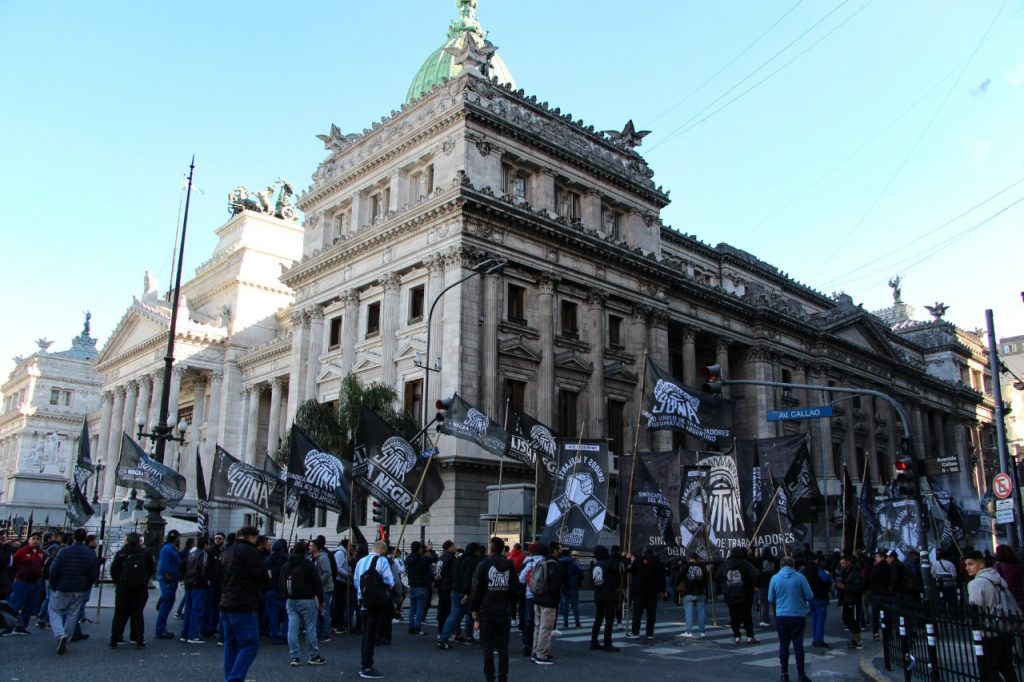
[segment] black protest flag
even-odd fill
[[[647,372],[651,388],[644,387],[643,425],[651,431],[672,429],[685,432],[708,443],[728,446],[733,442],[734,405],[733,401],[697,391],[674,379],[648,357]]]
[[[475,443],[485,450],[500,457],[508,454],[509,444],[509,434],[499,425],[492,420],[488,416],[466,401],[456,393],[453,397],[447,415],[438,426],[438,430],[444,434]]]
[[[815,522],[822,507],[823,498],[813,471],[808,444],[809,434],[795,434],[776,438],[758,439],[756,443],[757,451],[769,468],[773,482],[782,486],[785,494],[785,510],[792,524]]]
[[[184,477],[173,469],[152,459],[127,433],[123,433],[119,460],[116,470],[116,481],[118,485],[132,489],[142,489],[153,498],[161,500],[173,506],[185,496],[186,482]]]
[[[290,436],[290,442],[286,507],[290,511],[298,511],[298,525],[311,525],[313,510],[317,507],[327,508],[348,518],[350,498],[349,486],[352,479],[351,465],[334,454],[322,451],[302,429],[293,424]]]
[[[234,457],[217,445],[209,491],[210,501],[232,507],[244,507],[260,513],[267,514],[278,521],[282,521],[285,496],[285,483],[272,473],[248,464]],[[309,477],[308,467],[305,476]]]
[[[379,416],[365,406],[360,412],[356,433],[355,470],[357,475],[356,483],[403,520],[407,518],[411,521],[426,511],[443,493],[445,487],[437,465],[426,469],[429,459],[419,455],[413,446]]]
[[[197,446],[196,451],[197,502],[197,520],[198,532],[200,536],[209,534],[209,500],[201,455]]]
[[[87,494],[87,483],[94,470],[91,458],[89,437],[87,421],[83,420],[82,430],[79,438],[77,458],[73,472],[72,479],[67,486],[66,497],[66,509],[68,520],[75,526],[82,526],[93,516],[94,511],[88,501]]]
[[[627,546],[636,553],[650,548],[662,559],[682,558],[684,549],[679,546],[678,528],[680,488],[680,467],[678,451],[673,451],[640,454],[636,475],[632,473],[635,458],[631,455],[620,456],[618,473],[619,515],[620,519],[629,519],[628,528],[623,528],[623,535],[628,529],[629,535]],[[631,478],[633,490],[631,499],[629,490]]]
[[[509,406],[509,447],[506,455],[536,470],[537,489],[535,493],[539,506],[545,507],[552,496],[553,485],[557,464],[557,441],[559,434],[525,412]],[[540,468],[536,469],[539,461]]]
[[[842,493],[838,497],[832,512],[831,519],[834,528],[839,530],[850,516],[854,506],[854,489],[845,463],[843,469]]]
[[[875,491],[869,480],[862,480],[858,497],[859,515],[859,524],[854,524],[860,526],[865,545],[869,547],[875,546],[878,538],[880,528],[879,524],[878,509],[875,499]]]
[[[553,497],[549,506],[541,541],[546,542],[556,540],[564,547],[572,549],[592,550],[599,542],[606,515],[609,484],[607,440],[588,440],[574,441],[560,440],[559,445],[559,456]]]

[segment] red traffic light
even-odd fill
[[[910,463],[909,459],[900,459],[895,462],[894,466],[896,471],[901,473],[910,471]]]

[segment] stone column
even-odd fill
[[[730,375],[729,360],[729,347],[732,341],[723,337],[719,337],[716,341],[716,363],[721,367],[722,377],[727,379]],[[728,386],[724,386],[722,392],[723,397],[731,397],[731,391]],[[764,389],[767,387],[755,387],[754,388]]]
[[[538,368],[537,383],[537,418],[549,427],[556,428],[554,403],[555,397],[554,341],[555,329],[554,293],[556,278],[546,271],[538,277],[538,327],[540,331],[540,349],[541,356]]]
[[[207,424],[205,446],[202,451],[206,457],[205,464],[213,455],[220,436],[220,417],[222,397],[222,392],[224,373],[218,369],[210,373],[210,397],[205,415]]]
[[[108,390],[103,392],[101,398],[101,414],[97,445],[95,450],[95,454],[97,461],[102,460],[109,465],[111,458],[108,453],[108,445],[110,438],[110,427],[113,397],[112,392]]]
[[[683,372],[683,381],[687,386],[697,388],[697,371],[695,349],[695,345],[696,329],[690,326],[683,327],[682,344]]]
[[[604,352],[606,344],[606,295],[601,290],[591,289],[587,295],[588,317],[588,340],[590,347],[590,357],[593,367],[590,376],[587,394],[588,405],[587,410],[588,418],[587,431],[599,437],[607,437],[604,374]]]
[[[341,360],[342,376],[347,376],[351,371],[354,364],[355,348],[358,341],[358,326],[359,298],[358,291],[353,289],[343,293],[341,299],[344,304],[342,327],[342,356]],[[289,397],[292,392],[292,385],[289,383]]]
[[[602,231],[603,227],[601,223],[601,202],[602,196],[600,192],[588,188],[585,192],[582,198],[581,215],[583,225],[588,229]]]
[[[500,423],[503,419],[505,412],[504,405],[499,404],[500,396],[498,366],[498,323],[500,315],[499,294],[499,278],[497,274],[483,275],[483,290],[481,354],[481,395],[483,408],[486,414],[492,415]]]
[[[191,430],[193,443],[199,443],[199,432],[201,427],[205,420],[205,411],[207,407],[205,402],[206,380],[206,376],[202,374],[197,374],[194,379],[193,384],[193,406]]]
[[[945,437],[942,422],[942,415],[940,411],[934,410],[930,415],[932,439],[933,446],[931,452],[927,453],[926,458],[930,459],[945,456],[947,451]]]
[[[774,425],[765,421],[764,417],[769,407],[771,399],[771,388],[763,386],[746,386],[744,394],[745,411],[754,421],[755,428],[750,429],[756,438],[767,438],[774,436]],[[750,379],[764,381],[769,380],[771,368],[770,361],[770,353],[767,347],[762,345],[755,345],[748,349],[744,364],[744,376]],[[726,354],[723,350],[724,344],[718,343],[718,354],[720,358]],[[723,365],[723,376],[726,369]]]
[[[177,418],[180,400],[181,383],[183,377],[189,368],[186,366],[176,366],[172,368],[170,381],[170,385],[168,409],[168,424],[172,426],[178,422]]]
[[[669,372],[668,341],[668,319],[665,311],[659,309],[653,311],[648,319],[647,336],[647,344],[652,361],[660,367]],[[657,451],[666,451],[671,449],[673,441],[672,430],[662,430],[651,434],[651,447]]]
[[[148,375],[142,375],[138,381],[138,402],[135,417],[135,424],[140,422],[144,423],[147,431],[153,426],[153,422],[149,421],[148,415],[151,398],[151,391],[153,384],[151,377]]]
[[[642,405],[645,388],[642,378],[646,375],[644,361],[648,341],[647,336],[648,317],[652,313],[648,306],[641,304],[634,304],[631,313],[631,321],[627,346],[636,359],[636,371],[638,378],[637,386],[634,390],[632,400],[627,407],[627,413],[630,417],[624,426],[624,436],[627,451],[632,452],[634,442],[638,443],[638,450],[646,450],[650,448],[650,440],[645,438],[646,429],[641,429],[639,442],[636,438],[636,423],[633,417],[637,414],[638,406]],[[647,382],[652,381],[649,376]]]
[[[138,403],[139,389],[139,381],[134,379],[126,383],[126,390],[122,424],[122,429],[130,435],[134,437],[137,427],[137,420],[136,408]],[[148,450],[147,443],[149,442],[139,443]],[[149,424],[144,427],[148,431]]]
[[[320,367],[320,357],[324,350],[323,322],[324,318],[323,310],[320,305],[314,305],[309,312],[310,329],[309,334],[309,349],[306,364],[306,379],[304,400],[318,399],[318,392],[317,377]]]
[[[392,272],[385,275],[382,282],[383,290],[383,297],[381,309],[381,362],[382,382],[386,385],[397,389],[397,371],[396,358],[398,325],[401,313],[400,296],[401,276],[397,273]]]
[[[430,308],[444,287],[444,277],[445,266],[444,257],[440,254],[435,254],[427,259],[428,279],[425,295],[425,313],[429,315]],[[444,314],[444,299],[437,303],[428,333],[431,341],[430,357],[424,356],[424,362],[427,367],[433,368],[441,356],[442,334],[442,325]],[[424,401],[427,406],[428,413],[440,396],[440,382],[435,372],[430,378],[429,395],[424,395]],[[416,415],[418,421],[423,415]]]
[[[116,386],[112,389],[113,399],[109,428],[109,437],[107,443],[107,458],[109,462],[104,483],[104,497],[111,498],[114,492],[114,483],[116,479],[115,469],[119,459],[122,434],[125,388],[121,386]]]
[[[280,444],[280,424],[281,404],[283,388],[283,378],[279,377],[274,377],[271,382],[271,398],[267,445],[267,456],[272,458]]]
[[[248,405],[245,434],[244,461],[250,464],[255,464],[255,454],[258,428],[260,400],[262,391],[262,384],[256,384],[251,387],[245,389]]]
[[[158,420],[163,378],[163,371],[157,371],[151,373],[149,377],[152,383],[153,389],[150,397],[149,404],[140,404],[139,411],[145,411],[147,426],[156,424]]]
[[[842,477],[842,471],[835,470],[832,454],[832,438],[831,419],[817,419],[812,430],[812,449],[817,443],[817,462],[824,461],[824,470],[821,476],[826,479],[836,479]],[[815,364],[810,367],[810,383],[822,386],[827,386],[827,377],[828,367],[822,364]],[[814,393],[823,398],[823,404],[832,400],[828,393]]]
[[[556,215],[555,198],[555,171],[551,168],[543,168],[540,173],[535,174],[535,178],[537,182],[533,196],[533,206],[538,209],[542,209],[547,211],[552,218]]]
[[[923,458],[927,450],[927,444],[928,434],[925,428],[925,418],[923,415],[923,404],[914,402],[910,417],[912,423],[911,429],[913,448],[915,458],[919,459]]]
[[[291,317],[292,329],[292,338],[289,381],[289,398],[287,408],[287,420],[290,424],[293,421],[299,405],[303,401],[306,388],[306,378],[309,337],[309,316],[305,311],[294,310]]]
[[[967,427],[962,420],[958,420],[954,425],[954,435],[956,451],[956,455],[960,466],[960,473],[957,479],[960,481],[961,493],[966,494],[971,488],[970,459],[969,455],[970,447],[970,443],[967,432]]]

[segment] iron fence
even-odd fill
[[[995,611],[983,611],[974,607],[948,607],[906,598],[899,600],[883,602],[880,608],[884,664],[887,671],[902,671],[905,682],[924,680],[931,682],[989,682],[1001,680],[1024,680],[1024,615]]]

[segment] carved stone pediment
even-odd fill
[[[535,363],[539,363],[542,358],[542,352],[531,344],[525,341],[524,337],[520,336],[503,340],[499,344],[500,353],[504,355]]]
[[[577,372],[590,373],[593,369],[593,364],[574,350],[571,350],[555,354],[555,364],[556,368]]]
[[[624,363],[620,361],[614,361],[604,363],[604,374],[605,380],[620,381],[633,384],[637,382],[639,377],[637,373]]]
[[[352,372],[360,372],[378,369],[382,364],[382,359],[379,354],[367,352],[359,354],[353,366]]]

